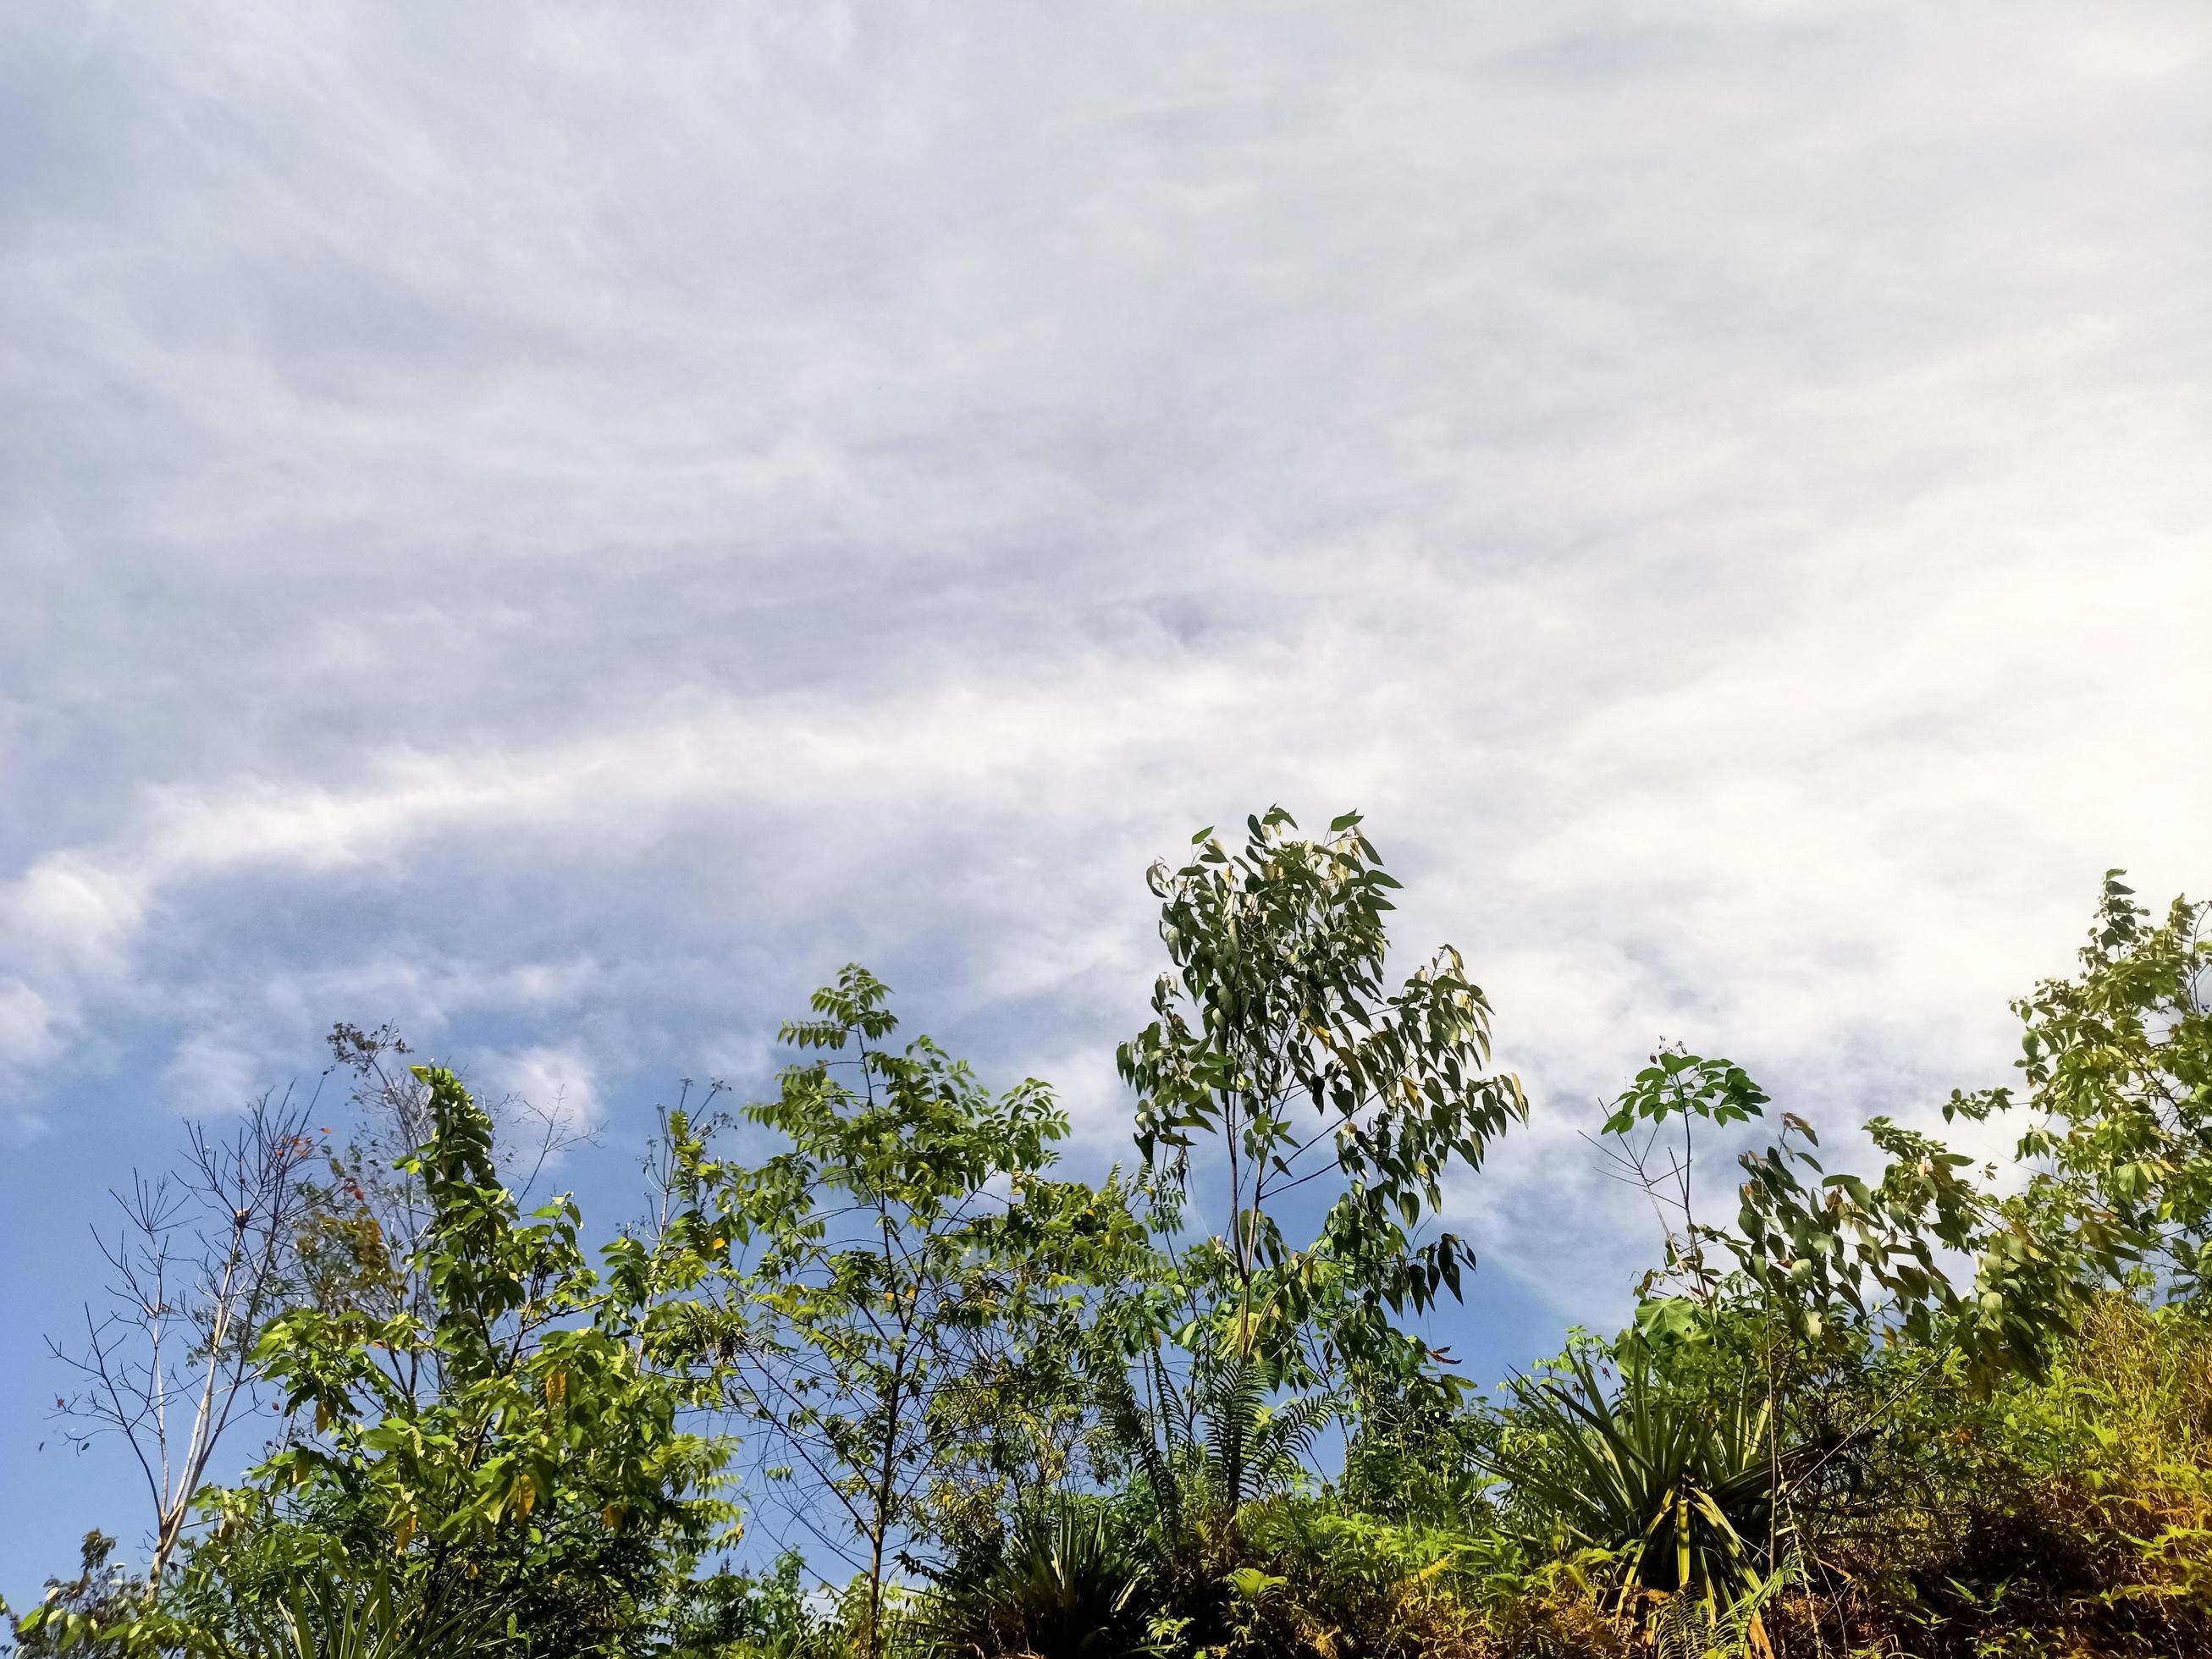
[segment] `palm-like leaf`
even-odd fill
[[[1251,1469],[1264,1395],[1257,1368],[1243,1356],[1210,1369],[1201,1376],[1200,1390],[1207,1431],[1204,1455],[1217,1498],[1231,1510],[1243,1501],[1248,1470]]]
[[[252,1620],[240,1659],[445,1659],[453,1654],[488,1654],[502,1621],[495,1609],[482,1606],[447,1608],[416,1587],[397,1580],[385,1566],[363,1576],[325,1564],[305,1571],[289,1592],[265,1613]]]
[[[1190,1525],[1234,1514],[1248,1500],[1291,1484],[1320,1435],[1338,1415],[1341,1402],[1333,1395],[1304,1396],[1268,1404],[1261,1366],[1248,1356],[1205,1363],[1185,1388],[1176,1388],[1156,1355],[1147,1360],[1154,1407],[1141,1407],[1126,1379],[1109,1389],[1107,1407],[1109,1426],[1124,1447],[1136,1456],[1170,1550],[1181,1553]]]
[[[925,1647],[944,1655],[1031,1654],[1041,1659],[1118,1659],[1146,1650],[1144,1622],[1136,1596],[1144,1571],[1114,1534],[1103,1508],[1066,1498],[1052,1508],[1024,1516],[996,1560],[955,1565],[944,1575],[920,1612],[916,1625]]]
[[[1730,1605],[1753,1593],[1764,1581],[1762,1565],[1771,1552],[1776,1458],[1767,1406],[1746,1394],[1720,1403],[1684,1401],[1657,1386],[1643,1366],[1626,1370],[1619,1390],[1608,1395],[1586,1355],[1570,1359],[1572,1387],[1556,1380],[1517,1382],[1517,1424],[1490,1460],[1517,1499],[1581,1544],[1607,1552],[1620,1564],[1626,1591],[1633,1589],[1687,1595],[1710,1605]]]

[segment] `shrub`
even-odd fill
[[[1139,1594],[1147,1577],[1139,1557],[1125,1544],[1105,1504],[1064,1496],[1053,1504],[1023,1515],[1006,1538],[989,1547],[975,1547],[944,1572],[915,1614],[915,1630],[927,1650],[948,1656],[1036,1655],[1040,1659],[1118,1659],[1151,1650],[1145,1602]]]
[[[1514,1404],[1490,1455],[1493,1468],[1509,1485],[1513,1509],[1545,1534],[1543,1543],[1554,1551],[1595,1550],[1613,1565],[1618,1607],[1632,1608],[1647,1592],[1691,1597],[1711,1611],[1733,1606],[1765,1584],[1778,1534],[1774,1504],[1779,1455],[1769,1404],[1743,1388],[1717,1400],[1685,1396],[1664,1388],[1643,1360],[1625,1365],[1618,1389],[1606,1390],[1587,1348],[1571,1351],[1561,1364],[1565,1376],[1516,1380]]]

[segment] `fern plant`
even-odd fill
[[[1774,1649],[1765,1629],[1765,1611],[1787,1589],[1802,1580],[1796,1553],[1786,1551],[1775,1569],[1727,1603],[1680,1592],[1669,1596],[1655,1596],[1646,1622],[1652,1650],[1662,1659],[1772,1659]]]
[[[1162,1611],[1161,1639],[1182,1647],[1227,1644],[1232,1649],[1268,1597],[1253,1593],[1267,1575],[1243,1524],[1259,1500],[1297,1488],[1319,1437],[1340,1409],[1331,1395],[1268,1401],[1262,1364],[1249,1355],[1201,1356],[1180,1383],[1155,1351],[1142,1357],[1139,1375],[1147,1399],[1140,1404],[1132,1378],[1116,1373],[1105,1388],[1104,1427],[1137,1474],[1124,1503],[1133,1539],[1141,1540],[1150,1557],[1152,1591]]]
[[[1156,1352],[1146,1358],[1151,1408],[1140,1406],[1125,1379],[1109,1395],[1109,1427],[1135,1461],[1144,1478],[1161,1542],[1172,1556],[1187,1558],[1194,1531],[1226,1526],[1248,1501],[1296,1485],[1317,1440],[1338,1413],[1340,1404],[1330,1395],[1267,1401],[1261,1364],[1241,1354],[1200,1364],[1185,1386],[1177,1387]]]

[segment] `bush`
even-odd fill
[[[2186,1311],[2149,1310],[2117,1293],[2094,1302],[2042,1380],[2015,1379],[1982,1396],[1970,1388],[1954,1360],[1926,1386],[1902,1393],[1892,1421],[1870,1440],[1856,1485],[1832,1493],[1820,1523],[1826,1586],[1840,1615],[1887,1629],[1896,1643],[1928,1656],[2019,1650],[2032,1638],[2051,1650],[2117,1655],[2212,1651],[2212,1329]],[[1898,1356],[1869,1370],[1869,1395],[1922,1358]]]
[[[1618,1389],[1602,1385],[1590,1349],[1571,1349],[1552,1377],[1520,1380],[1489,1459],[1509,1487],[1511,1509],[1551,1552],[1590,1551],[1605,1559],[1617,1583],[1615,1607],[1632,1610],[1649,1593],[1692,1599],[1713,1612],[1759,1592],[1771,1570],[1778,1532],[1773,1502],[1782,1456],[1770,1404],[1741,1384],[1715,1396],[1685,1395],[1666,1388],[1644,1359],[1625,1364]]]
[[[915,1615],[915,1630],[927,1650],[950,1656],[1030,1654],[1042,1659],[1119,1659],[1152,1650],[1155,1642],[1147,1629],[1145,1568],[1105,1504],[1063,1496],[1057,1503],[1024,1514],[1005,1538],[972,1547],[942,1574]]]

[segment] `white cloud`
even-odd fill
[[[109,868],[79,853],[64,850],[40,858],[21,878],[0,889],[0,922],[11,950],[62,967],[113,970],[122,965],[124,953],[143,915],[143,884],[131,873]]]
[[[43,1058],[51,1051],[52,1024],[50,1012],[43,997],[17,978],[0,981],[0,1060],[27,1060]]]
[[[511,1098],[535,1119],[566,1139],[594,1132],[602,1121],[603,1109],[596,1089],[594,1069],[587,1057],[574,1050],[542,1046],[485,1057],[482,1069],[483,1085],[477,1092],[493,1101]]]
[[[996,1079],[1051,1075],[1087,1127],[1111,1121],[1110,1046],[1138,1020],[1156,955],[1139,871],[1195,825],[1281,800],[1317,819],[1358,803],[1409,886],[1402,939],[1464,946],[1548,1120],[1470,1192],[1490,1257],[1578,1298],[1642,1243],[1572,1131],[1662,1036],[1736,1053],[1796,1100],[1853,1119],[2003,1070],[2007,996],[2063,962],[2103,866],[2129,863],[2148,893],[2206,884],[2212,491],[2207,21],[2192,7],[1405,8],[1383,15],[1290,6],[968,20],[926,10],[499,19],[362,7],[297,14],[241,3],[191,17],[36,12],[6,24],[26,95],[0,98],[0,306],[15,322],[1,394],[0,1044],[10,1111],[67,1135],[132,1042],[159,1048],[196,1099],[293,1064],[332,1018],[392,1018],[612,1119],[635,1076],[766,1069],[766,1035],[841,960],[870,959],[901,986],[911,1028],[964,1031]]]
[[[200,1032],[190,1035],[177,1045],[161,1077],[165,1097],[182,1113],[191,1116],[218,1116],[237,1111],[269,1085],[270,1079],[258,1071],[259,1056],[250,1048],[224,1033]]]

